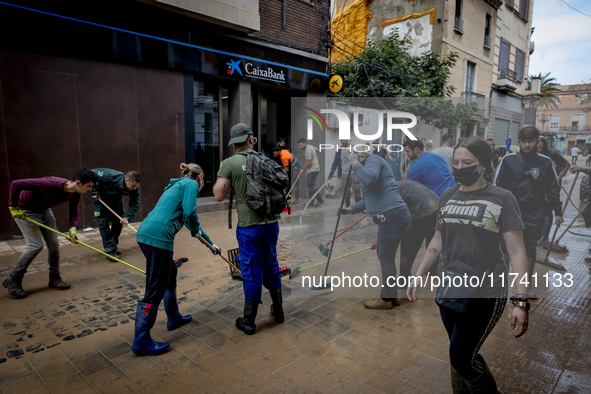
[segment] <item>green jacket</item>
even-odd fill
[[[196,209],[196,202],[199,186],[195,181],[187,177],[178,179],[172,179],[154,208],[143,221],[138,230],[136,238],[137,242],[163,249],[173,251],[175,234],[185,226],[194,234],[200,230],[200,225]],[[209,237],[202,231],[203,236],[207,241],[211,243]]]
[[[92,170],[99,178],[98,182],[92,188],[92,195],[99,194],[101,199],[115,211],[123,211],[123,203],[122,196],[129,196],[129,205],[125,219],[131,220],[137,212],[139,205],[140,188],[138,186],[135,190],[131,191],[125,186],[124,180],[126,174],[118,171],[106,168],[97,168]],[[100,211],[105,206],[95,199],[92,200],[95,213]]]

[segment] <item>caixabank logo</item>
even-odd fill
[[[286,83],[286,75],[283,70],[275,71],[271,66],[261,66],[249,61],[245,61],[244,59],[231,60],[225,65],[228,65],[227,74],[232,76],[235,72],[241,76],[281,83]],[[241,63],[244,63],[244,75],[241,68],[241,67]]]
[[[322,132],[328,132],[327,120],[321,114],[331,114],[337,117],[338,121],[339,136],[339,140],[351,140],[351,128],[356,137],[363,141],[373,141],[382,137],[384,129],[384,123],[386,123],[386,138],[391,141],[393,138],[393,131],[397,129],[402,131],[406,136],[412,140],[418,140],[410,130],[417,124],[417,119],[415,115],[407,112],[391,111],[376,111],[378,117],[377,128],[377,132],[373,134],[364,134],[359,131],[359,112],[353,112],[353,127],[351,127],[351,123],[349,115],[340,110],[334,109],[320,109],[320,112],[308,107],[303,107],[303,113],[310,117],[307,121],[307,140],[313,140],[314,136],[314,124],[316,123]],[[389,152],[399,152],[403,150],[400,144],[388,144],[384,145]],[[354,145],[353,150],[358,151],[364,151],[369,148],[364,144]],[[332,144],[319,144],[319,150],[335,148]],[[385,116],[386,122],[382,121]],[[409,124],[408,122],[401,122],[410,120]]]

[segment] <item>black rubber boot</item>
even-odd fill
[[[236,323],[236,327],[243,331],[246,335],[251,335],[255,334],[256,327],[255,322],[259,304],[250,304],[246,302],[244,304],[244,316],[237,318]]]
[[[273,304],[271,306],[270,311],[271,309],[271,314],[275,317],[276,323],[280,324],[284,322],[284,312],[282,306],[283,301],[282,296],[282,288],[278,289],[271,289],[269,290],[272,300]]]
[[[451,377],[453,394],[468,394],[471,392],[470,391],[465,381],[459,373],[451,365]]]
[[[3,286],[8,289],[9,293],[10,294],[18,299],[26,298],[26,293],[22,287],[22,281],[23,277],[21,276],[13,277],[10,273],[3,283]]]
[[[496,383],[495,379],[485,361],[481,355],[476,356],[483,365],[484,369],[483,373],[477,378],[473,380],[464,380],[470,393],[489,394],[495,394],[499,393]]]
[[[56,288],[60,290],[65,290],[70,289],[71,285],[63,281],[59,273],[50,273],[48,286],[51,288]]]

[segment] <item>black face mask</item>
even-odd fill
[[[480,178],[480,174],[478,171],[478,165],[471,166],[458,169],[456,168],[453,169],[452,174],[456,182],[460,183],[465,186],[471,186]]]

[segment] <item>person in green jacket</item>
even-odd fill
[[[98,182],[94,185],[92,190],[94,214],[97,219],[100,234],[102,238],[103,246],[106,253],[114,257],[121,254],[117,247],[123,225],[129,223],[137,212],[139,207],[139,198],[140,194],[139,185],[141,180],[139,172],[131,171],[124,173],[114,170],[106,168],[97,168],[92,170],[98,177]],[[122,196],[129,196],[129,202],[127,212],[124,217],[124,205]],[[101,200],[120,216],[121,220],[118,218],[99,200]],[[111,259],[107,257],[111,261],[116,261]]]
[[[192,321],[191,315],[182,316],[179,312],[176,294],[176,283],[177,269],[173,259],[174,239],[176,234],[185,226],[191,231],[192,236],[196,237],[200,236],[215,248],[214,254],[221,254],[220,248],[214,244],[201,228],[196,210],[196,201],[198,193],[204,185],[204,178],[203,171],[198,164],[181,164],[182,178],[172,179],[156,205],[139,227],[136,239],[146,259],[146,286],[144,298],[138,302],[135,324],[135,335],[132,347],[132,352],[139,355],[150,354],[159,354],[167,350],[170,344],[155,342],[150,335],[150,331],[155,322],[159,304],[164,300],[164,308],[168,318],[167,329],[171,331]]]

